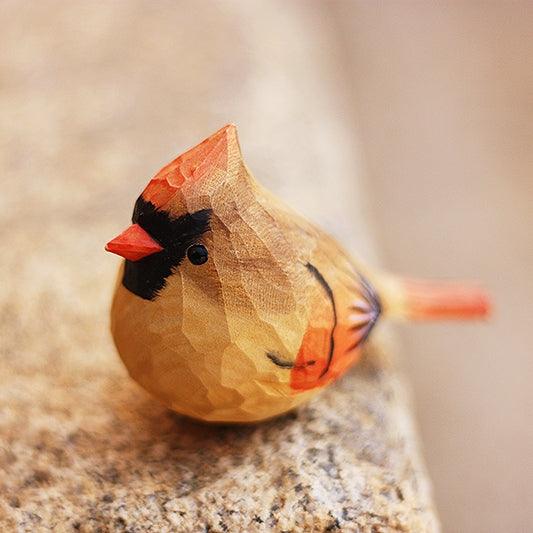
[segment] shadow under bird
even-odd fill
[[[488,312],[488,299],[480,289],[459,284],[406,280],[368,269],[346,253],[334,239],[289,208],[256,181],[242,159],[235,126],[229,124],[161,169],[135,202],[131,226],[107,244],[106,249],[123,257],[112,306],[111,327],[115,344],[131,376],[147,390],[177,412],[206,421],[231,422],[253,422],[279,415],[307,400],[344,373],[360,358],[362,349],[375,324],[384,316],[412,319],[483,318]]]

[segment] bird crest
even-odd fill
[[[212,185],[232,177],[237,177],[244,164],[239,144],[235,125],[228,124],[200,143],[182,154],[160,170],[148,184],[142,194],[143,198],[159,209],[164,209],[180,190],[186,197],[205,184],[207,179]]]

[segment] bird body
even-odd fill
[[[249,422],[270,418],[298,406],[341,375],[358,360],[367,337],[382,314],[419,318],[483,316],[487,310],[486,297],[476,289],[402,281],[391,276],[377,275],[355,262],[335,240],[287,207],[254,179],[242,158],[235,126],[228,125],[160,170],[136,202],[131,226],[105,247],[125,258],[119,272],[111,314],[111,329],[118,350],[133,379],[177,412],[206,421],[229,422]]]

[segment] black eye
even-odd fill
[[[203,245],[199,244],[195,244],[190,246],[187,250],[187,256],[190,262],[195,265],[201,265],[205,263],[208,259],[208,252],[207,248]]]

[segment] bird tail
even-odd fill
[[[472,320],[486,318],[490,313],[490,301],[488,295],[481,287],[470,283],[430,281],[398,278],[390,276],[382,278],[376,283],[381,300],[384,314],[394,318],[413,320]]]

